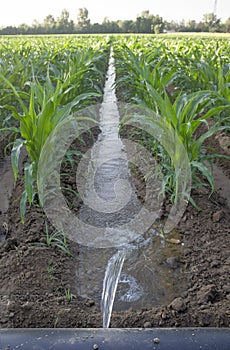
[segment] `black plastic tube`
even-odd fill
[[[226,328],[166,328],[144,329],[98,329],[0,329],[0,350],[14,350],[18,349],[29,350],[91,350],[95,349],[102,350],[126,350],[128,349],[143,350],[147,349],[166,350],[230,350],[230,329]]]

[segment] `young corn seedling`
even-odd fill
[[[121,90],[125,89],[123,93],[126,102],[131,102],[136,99],[140,99],[144,100],[146,97],[146,85],[149,84],[160,93],[164,92],[166,86],[173,82],[177,75],[174,69],[165,67],[165,60],[163,59],[159,60],[155,62],[144,55],[140,54],[134,54],[127,46],[123,46],[121,50],[117,49],[115,53],[116,61],[116,71],[118,76],[116,80],[115,86],[117,90]]]
[[[68,288],[69,289],[65,289],[65,295],[68,302],[72,301],[72,300],[75,296],[75,295],[71,293],[70,289]]]
[[[210,129],[198,138],[195,133],[197,128],[209,118],[220,113],[227,107],[223,106],[214,107],[213,104],[215,94],[209,91],[202,91],[187,95],[178,96],[174,102],[171,102],[167,94],[162,95],[158,92],[148,83],[146,86],[147,93],[146,94],[147,98],[143,101],[137,98],[138,105],[143,107],[143,113],[131,117],[130,121],[138,124],[147,131],[154,134],[157,125],[164,131],[166,136],[168,130],[173,130],[179,139],[183,144],[189,160],[195,184],[198,185],[196,174],[198,170],[208,181],[211,187],[212,193],[214,190],[214,181],[211,172],[204,163],[211,158],[203,152],[203,144],[205,140],[216,132],[222,130],[226,130],[226,126],[213,125]],[[167,154],[169,150],[158,147],[158,156],[162,169],[163,176],[162,191],[164,193],[169,192],[173,201],[177,198],[178,184],[178,175],[175,170],[175,165],[182,155],[177,153],[177,148],[171,156],[171,161]],[[152,139],[155,147],[156,140]],[[203,181],[200,185],[206,185]]]
[[[14,142],[11,156],[15,182],[18,177],[18,163],[21,150],[23,146],[25,147],[29,156],[29,160],[24,167],[25,187],[20,204],[20,208],[22,223],[25,219],[26,205],[27,201],[31,204],[34,200],[36,192],[36,183],[38,164],[41,152],[44,145],[51,132],[55,129],[55,127],[71,114],[73,110],[80,109],[85,100],[98,97],[99,93],[84,93],[77,96],[69,103],[62,105],[63,96],[67,93],[63,89],[61,81],[57,82],[56,86],[54,86],[48,76],[43,87],[38,81],[32,82],[29,97],[29,106],[25,103],[20,94],[11,83],[2,77],[8,84],[19,101],[21,109],[23,113],[19,113],[17,107],[6,105],[5,108],[11,110],[14,118],[20,122],[20,137]]]
[[[47,221],[46,224],[46,233],[45,240],[44,244],[43,242],[36,243],[37,246],[41,246],[56,247],[60,249],[69,256],[73,258],[74,258],[68,247],[67,239],[65,235],[61,232],[57,231],[50,233],[48,228]]]

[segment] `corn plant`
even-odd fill
[[[119,94],[122,100],[124,96],[128,97],[128,102],[143,108],[145,112],[133,116],[129,119],[129,123],[137,123],[147,131],[153,132],[156,127],[156,122],[164,130],[169,129],[173,130],[179,138],[183,144],[189,160],[194,181],[193,186],[207,185],[197,177],[197,173],[201,173],[208,182],[214,192],[214,181],[211,173],[206,163],[212,157],[218,157],[221,155],[207,155],[204,149],[204,144],[205,140],[216,132],[222,130],[228,130],[229,128],[226,124],[220,125],[219,118],[229,112],[229,103],[227,100],[229,91],[228,80],[228,66],[214,70],[210,70],[209,75],[216,84],[216,88],[211,88],[210,84],[207,90],[200,90],[200,86],[198,86],[198,91],[187,93],[178,93],[172,97],[166,91],[167,85],[172,83],[177,84],[178,80],[184,75],[181,72],[177,73],[172,70],[168,72],[159,62],[163,62],[170,67],[171,63],[166,60],[157,60],[153,52],[154,57],[152,61],[148,48],[145,56],[145,51],[135,54],[124,46],[117,50],[117,58],[116,65],[118,77],[116,81],[116,89],[123,88],[123,94]],[[173,202],[177,196],[178,177],[175,171],[174,165],[167,152],[155,139],[153,139],[151,148],[161,165],[161,170],[164,175],[162,185],[162,191],[164,194],[169,193]],[[212,127],[208,127],[208,131],[199,137],[196,136],[197,129],[203,122],[208,126],[207,120],[212,117],[216,117],[217,121]],[[127,115],[121,123],[125,125],[127,122]],[[176,53],[171,58],[176,60]],[[199,55],[198,50],[195,57]],[[192,58],[188,58],[189,63]],[[214,62],[218,63],[218,59]]]
[[[213,192],[214,190],[214,181],[209,169],[204,163],[211,158],[205,153],[204,146],[204,141],[218,131],[230,129],[226,125],[222,126],[215,124],[206,132],[199,137],[196,137],[196,129],[203,123],[207,125],[207,119],[213,116],[217,116],[225,110],[229,108],[229,106],[213,106],[216,95],[209,91],[203,91],[194,93],[187,95],[181,95],[172,103],[166,93],[163,97],[155,90],[150,86],[148,86],[149,98],[145,101],[136,100],[138,103],[153,110],[168,127],[173,128],[183,143],[189,159],[191,166],[195,183],[197,185],[196,169],[208,180]],[[153,124],[150,123],[151,119],[143,117],[137,121],[142,124],[148,123],[149,128],[153,127],[154,129],[155,117]],[[164,155],[162,155],[163,164],[163,168],[167,168],[167,178],[169,173],[169,167],[170,163]],[[169,178],[165,183],[176,183]],[[213,157],[218,157],[221,155],[213,155]],[[201,185],[205,185],[203,182]]]
[[[36,246],[40,246],[57,247],[69,256],[74,257],[70,251],[68,247],[67,239],[65,235],[62,232],[56,231],[49,233],[48,225],[46,221],[45,226],[46,224],[45,242],[41,242],[35,243]]]
[[[161,36],[160,38],[145,36],[141,36],[133,38],[128,36],[121,39],[117,38],[119,42],[115,47],[118,60],[123,57],[123,68],[132,63],[129,57],[129,52],[126,53],[127,48],[132,52],[134,56],[140,60],[144,58],[145,62],[150,66],[155,67],[161,62],[163,62],[164,70],[164,76],[166,76],[166,72],[176,71],[176,79],[172,81],[175,86],[179,87],[180,91],[187,92],[191,92],[199,90],[210,89],[214,91],[219,74],[217,69],[226,69],[226,64],[229,64],[229,58],[230,52],[228,39],[217,40],[216,38],[188,37],[178,36]],[[128,76],[128,70],[123,69],[124,73]],[[121,67],[118,68],[118,78],[119,76],[119,71]],[[131,86],[126,93],[129,93]],[[126,84],[126,91],[128,86]]]
[[[154,87],[157,91],[161,92],[165,90],[166,86],[173,82],[176,76],[175,68],[167,69],[164,59],[156,60],[151,57],[153,56],[147,56],[140,54],[135,54],[127,47],[123,45],[121,49],[117,48],[115,52],[116,64],[116,72],[117,76],[116,83],[116,87],[117,91],[123,91],[121,98],[125,99],[127,102],[131,102],[131,100],[137,96],[142,99],[144,99],[145,87],[148,83],[149,84]]]
[[[73,298],[75,298],[75,295],[71,292],[69,288],[65,289],[65,296],[68,302],[72,301]]]
[[[107,47],[105,39],[98,40],[102,46],[96,48],[95,41],[90,38],[84,41],[80,38],[69,39],[66,37],[54,38],[14,38],[10,40],[0,41],[0,52],[2,52],[2,60],[0,64],[0,110],[3,119],[0,132],[10,131],[16,139],[13,144],[11,157],[15,180],[16,182],[18,175],[18,161],[22,147],[26,148],[29,158],[24,167],[25,190],[22,195],[20,206],[21,216],[23,223],[25,219],[26,203],[32,204],[36,198],[37,191],[36,187],[37,169],[41,151],[47,139],[56,126],[72,113],[90,104],[100,101],[109,53]],[[12,116],[16,122],[12,124]]]
[[[18,164],[21,148],[25,146],[30,159],[28,163],[26,163],[24,168],[25,184],[25,189],[22,196],[20,207],[22,220],[24,223],[27,199],[30,204],[33,203],[34,197],[36,193],[35,184],[39,159],[43,147],[52,130],[62,121],[71,114],[72,110],[82,108],[84,101],[100,96],[98,93],[85,93],[78,96],[69,103],[62,105],[62,101],[65,95],[66,91],[64,91],[60,81],[58,81],[56,86],[53,86],[48,76],[45,85],[43,86],[38,82],[34,81],[31,85],[31,89],[29,99],[29,105],[28,107],[14,87],[9,81],[7,82],[17,98],[20,104],[23,114],[20,114],[17,110],[15,106],[6,105],[5,108],[11,110],[14,118],[20,122],[20,133],[21,137],[16,140],[13,145],[11,157],[15,181],[17,180],[18,174]]]
[[[13,105],[22,113],[21,106],[6,81],[9,81],[20,94],[30,92],[31,83],[36,79],[41,85],[45,84],[48,74],[54,86],[58,81],[61,81],[63,85],[63,90],[68,91],[63,99],[63,104],[70,102],[77,96],[85,92],[96,92],[101,93],[105,74],[108,56],[108,46],[104,37],[95,39],[91,37],[86,38],[76,37],[46,37],[42,36],[29,38],[21,37],[0,38],[0,73],[6,80],[0,78],[0,108],[6,104]],[[11,113],[6,114],[6,110],[1,110],[1,118],[6,120],[5,125],[12,124],[13,122]]]

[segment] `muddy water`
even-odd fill
[[[111,57],[104,92],[104,98],[100,112],[100,123],[101,133],[91,152],[92,161],[89,167],[84,202],[79,214],[80,219],[93,227],[103,227],[116,235],[116,228],[132,219],[141,208],[141,204],[137,198],[134,185],[125,186],[124,182],[130,181],[130,175],[124,146],[118,135],[119,115],[116,97],[113,87],[115,76],[113,61]],[[144,235],[132,241],[129,245],[117,288],[114,305],[114,309],[125,310],[131,307],[138,308],[170,302],[177,295],[184,290],[186,283],[182,270],[181,257],[183,248],[181,244],[176,245],[168,242],[152,229]],[[101,302],[105,273],[110,275],[108,268],[112,258],[116,256],[117,252],[116,248],[99,249],[81,246],[76,269],[77,291],[79,295]],[[177,234],[173,233],[174,239]]]
[[[132,242],[132,248],[125,260],[118,285],[114,303],[114,310],[124,310],[129,308],[138,309],[155,305],[160,305],[164,303],[168,303],[185,290],[186,284],[186,280],[184,275],[182,262],[183,258],[183,246],[180,244],[176,245],[167,241],[156,232],[153,228],[146,235],[135,242]],[[80,295],[101,302],[104,278],[107,264],[109,260],[116,252],[117,250],[85,248],[82,249],[78,258],[79,262],[77,265],[77,290]],[[170,234],[175,239],[177,236],[177,232]]]

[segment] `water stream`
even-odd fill
[[[123,183],[129,180],[130,175],[129,173],[128,162],[124,152],[124,147],[118,134],[119,120],[119,115],[116,97],[113,85],[115,81],[115,68],[113,62],[113,58],[111,53],[104,91],[103,102],[100,111],[100,123],[101,133],[91,152],[91,162],[89,165],[84,203],[79,214],[80,219],[93,226],[105,227],[109,235],[117,232],[116,227],[126,223],[141,207],[136,195],[134,187],[129,187],[129,193],[127,193],[127,186]],[[109,249],[99,252],[86,247],[82,249],[80,254],[84,262],[89,256],[90,267],[85,272],[85,266],[79,264],[78,269],[78,274],[87,273],[86,276],[97,266],[97,271],[95,276],[96,280],[100,279],[102,283],[99,271],[104,271],[106,265],[105,275],[103,279],[103,289],[101,294],[100,288],[94,290],[101,296],[101,306],[103,318],[103,327],[109,327],[110,320],[117,288],[124,261],[127,254],[127,248],[122,249],[114,252],[114,249]]]
[[[123,250],[118,250],[110,259],[108,262],[106,269],[105,274],[103,285],[103,290],[102,295],[101,306],[103,318],[103,326],[104,328],[108,328],[110,323],[110,320],[112,312],[115,296],[121,272],[126,255],[126,249],[121,249]]]
[[[77,291],[79,295],[99,301],[101,305],[103,318],[103,327],[109,327],[113,306],[116,310],[124,310],[130,307],[139,308],[171,301],[176,294],[185,284],[177,282],[182,278],[181,268],[178,262],[181,251],[181,246],[171,246],[160,237],[156,231],[152,229],[147,233],[118,249],[114,248],[103,249],[81,246],[76,270],[77,282]],[[124,185],[125,181],[130,183],[130,174],[124,146],[118,134],[119,116],[117,101],[113,86],[115,79],[115,70],[111,54],[104,92],[104,97],[100,112],[100,122],[101,134],[91,150],[91,162],[88,169],[86,188],[84,203],[79,212],[80,219],[93,227],[104,227],[106,232],[110,235],[116,235],[120,225],[123,225],[139,212],[142,206],[137,197],[135,188],[131,182],[129,187]],[[128,235],[133,233],[122,230],[124,235]]]
[[[113,86],[115,79],[115,70],[112,55],[110,58],[106,81],[104,89],[104,96],[100,111],[100,125],[101,133],[98,138],[91,151],[91,161],[88,168],[87,181],[85,187],[84,204],[80,210],[79,217],[82,221],[95,227],[106,227],[108,234],[113,234],[113,230],[117,227],[126,223],[140,210],[141,205],[137,198],[134,187],[130,186],[130,174],[128,166],[128,161],[125,152],[124,146],[118,134],[119,122],[120,119],[115,92]]]

